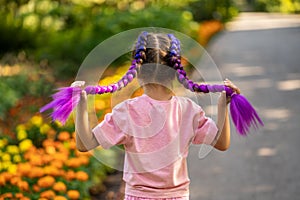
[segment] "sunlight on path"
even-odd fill
[[[230,31],[236,31],[255,30],[261,30],[270,29],[292,27],[300,27],[300,15],[288,15],[276,13],[241,13],[234,21],[230,22],[226,25],[226,29]]]

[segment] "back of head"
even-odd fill
[[[173,67],[170,61],[171,57],[170,56],[170,49],[171,41],[167,34],[155,33],[150,33],[144,34],[142,33],[139,37],[137,42],[136,47],[132,55],[139,53],[141,59],[140,63],[137,67],[137,73],[139,81],[144,85],[147,84],[153,84],[169,85],[173,81],[175,77],[176,71]]]

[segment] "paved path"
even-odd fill
[[[227,152],[212,151],[208,156],[201,160],[197,159],[199,147],[192,147],[189,158],[189,165],[191,181],[191,200],[270,200],[299,199],[300,193],[300,95],[300,17],[296,15],[263,14],[245,13],[227,26],[227,30],[217,36],[212,42],[208,50],[224,76],[230,78],[240,87],[244,94],[256,107],[263,119],[265,127],[258,132],[251,135],[247,138],[239,137],[233,130],[231,147]]]

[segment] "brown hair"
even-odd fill
[[[169,38],[166,34],[154,33],[148,33],[145,37],[141,37],[141,41],[136,42],[145,44],[146,49],[143,51],[141,51],[141,56],[142,60],[141,64],[137,68],[137,76],[140,81],[144,84],[156,84],[169,85],[175,78],[176,70],[170,64],[170,57],[169,50],[171,42]],[[135,55],[138,49],[134,49],[133,55]]]

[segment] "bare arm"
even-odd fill
[[[228,109],[226,99],[226,93],[224,92],[223,91],[219,99],[218,106],[218,117],[217,126],[219,131],[218,133],[219,135],[216,144],[213,146],[217,149],[221,151],[224,151],[228,149],[230,145],[230,125],[228,113]]]
[[[217,141],[214,146],[217,150],[224,151],[228,149],[230,145],[230,124],[228,112],[228,106],[227,106],[230,101],[230,97],[226,97],[226,93],[224,90],[219,98],[218,105],[218,117],[217,126],[219,130],[218,134],[219,134]],[[226,79],[224,82],[225,85],[233,89],[236,93],[240,94],[240,89],[231,82],[230,80]]]
[[[89,120],[87,106],[87,95],[85,91],[82,91],[80,101],[76,109],[75,131],[76,133],[76,146],[78,150],[83,152],[88,151],[97,147],[99,144],[94,135],[89,125]],[[77,86],[83,86],[79,84],[76,85],[76,81],[75,84],[71,84]]]

